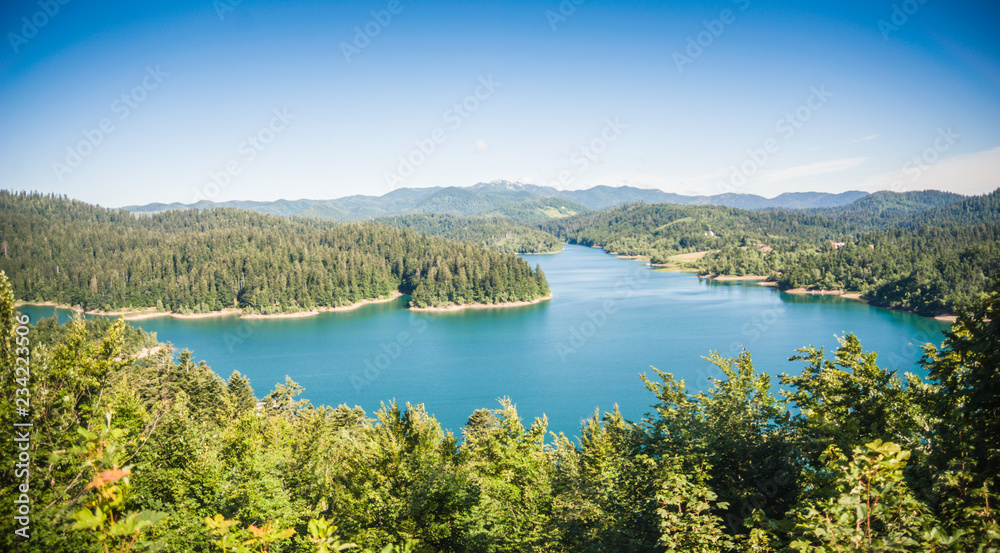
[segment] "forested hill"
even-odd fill
[[[933,190],[902,192],[879,191],[863,197],[851,203],[842,206],[813,210],[817,213],[834,213],[838,214],[855,213],[877,213],[882,214],[891,212],[910,213],[921,211],[950,204],[966,198],[959,194],[949,192]]]
[[[980,196],[968,197],[930,209],[924,210],[916,214],[902,224],[912,228],[922,225],[967,225],[1000,221],[1000,188],[991,193]]]
[[[408,229],[422,233],[479,245],[496,251],[512,253],[552,253],[561,251],[563,242],[552,234],[500,217],[465,217],[443,214],[415,214],[403,216],[376,219],[374,222]]]
[[[767,210],[749,210],[717,206],[693,206],[639,203],[540,223],[538,227],[566,239],[589,245],[600,245],[611,251],[627,251],[632,255],[655,255],[697,250],[735,242],[771,240],[773,245],[843,241],[848,237],[899,227],[914,229],[925,225],[958,226],[1000,221],[1000,190],[981,196],[966,197],[956,194],[930,190],[904,193],[879,192],[863,197],[848,205],[829,208],[802,210],[773,209]]]
[[[902,192],[879,191],[847,205],[828,208],[806,210],[802,213],[822,216],[839,223],[849,232],[870,232],[900,226],[911,228],[930,224],[939,225],[974,224],[1000,220],[1000,195],[996,192],[982,196],[967,197],[957,194],[933,190]]]
[[[129,212],[150,213],[191,208],[208,209],[230,207],[286,216],[301,216],[347,221],[420,213],[443,213],[462,216],[505,216],[523,222],[530,219],[541,220],[593,209],[601,209],[637,202],[694,205],[717,205],[750,209],[784,208],[801,209],[841,206],[852,202],[868,193],[852,191],[836,194],[814,192],[786,193],[770,199],[755,195],[730,193],[711,196],[686,196],[655,189],[644,189],[627,186],[597,186],[584,190],[560,190],[551,187],[517,183],[501,180],[460,187],[399,188],[381,196],[356,195],[330,200],[280,200],[271,202],[249,201],[231,201],[219,203],[202,200],[194,204],[160,203],[125,207]]]
[[[570,242],[598,246],[618,254],[648,256],[656,263],[670,263],[672,255],[690,252],[709,252],[693,266],[705,273],[740,276],[750,274],[771,277],[784,289],[800,287],[858,292],[875,305],[904,309],[926,315],[945,314],[982,293],[991,274],[1000,269],[1000,190],[989,194],[967,198],[933,191],[910,193],[881,193],[861,198],[850,206],[808,211],[775,210],[751,211],[721,207],[636,204],[547,222],[538,226]]]
[[[207,312],[233,307],[256,313],[295,312],[320,307],[335,307],[389,295],[397,290],[411,296],[412,307],[497,303],[533,300],[550,293],[544,275],[516,256],[374,223],[340,224],[309,219],[290,219],[233,209],[173,211],[139,218],[123,210],[110,210],[58,197],[0,191],[0,269],[9,275],[21,300],[50,301],[101,310],[155,307],[176,312]]]
[[[846,231],[845,225],[826,216],[795,211],[753,211],[717,206],[687,206],[672,204],[631,204],[624,206],[541,223],[539,227],[568,241],[590,246],[602,246],[606,251],[629,255],[649,256],[656,260],[677,253],[707,250],[727,244],[766,239],[775,244],[791,247],[805,243],[813,243],[842,236]]]

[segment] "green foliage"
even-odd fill
[[[796,444],[789,424],[790,416],[784,403],[773,398],[769,376],[754,371],[750,354],[744,351],[734,360],[714,353],[706,359],[720,370],[723,378],[710,378],[714,386],[702,393],[693,396],[686,391],[683,381],[675,381],[671,375],[655,369],[662,383],[643,377],[646,385],[659,399],[656,418],[647,419],[651,443],[645,449],[663,459],[686,459],[687,475],[706,473],[700,480],[690,482],[693,487],[710,480],[713,487],[713,517],[721,518],[728,533],[744,534],[750,531],[744,521],[756,511],[767,517],[780,518],[798,498],[799,464],[796,458]],[[668,464],[668,475],[677,472],[676,466]]]
[[[786,404],[772,396],[770,376],[755,371],[750,353],[744,350],[736,359],[725,358],[714,352],[706,359],[722,371],[722,378],[711,378],[712,388],[697,396],[703,427],[700,431],[711,480],[720,500],[715,507],[716,513],[725,520],[728,531],[743,533],[747,530],[744,520],[757,512],[768,518],[780,518],[797,500],[798,490],[796,484],[800,467],[795,459],[795,444],[789,422],[790,416]]]
[[[248,378],[235,370],[230,377],[227,384],[228,400],[233,410],[236,415],[241,415],[251,411],[256,407],[257,401],[252,387]]]
[[[983,544],[992,544],[992,551],[997,550],[1000,539],[1000,527],[996,510],[1000,496],[996,493],[1000,468],[1000,389],[1000,282],[1000,276],[993,283],[990,294],[969,311],[962,313],[948,334],[942,348],[927,345],[924,363],[929,369],[931,379],[937,383],[938,400],[936,405],[939,421],[934,430],[935,446],[928,461],[934,471],[931,496],[937,504],[947,528],[953,532],[963,531],[961,542],[969,551],[983,550]]]
[[[301,409],[305,408],[309,404],[308,400],[300,400],[295,398],[304,392],[304,388],[286,375],[286,379],[284,384],[276,384],[275,389],[262,399],[263,408],[289,420],[293,420]]]
[[[557,252],[562,249],[562,242],[551,234],[499,217],[471,218],[440,214],[421,214],[377,219],[376,222],[427,234],[481,246],[492,250],[509,253],[546,253]]]
[[[799,442],[808,459],[816,463],[829,445],[833,444],[845,452],[876,439],[900,444],[912,450],[924,449],[928,439],[924,432],[928,415],[923,411],[918,378],[908,374],[911,386],[903,386],[903,381],[893,373],[877,366],[877,352],[865,352],[856,336],[851,334],[837,339],[840,344],[832,361],[825,358],[824,352],[811,347],[798,350],[802,354],[791,359],[805,361],[808,365],[799,376],[782,375],[781,383],[794,389],[785,395],[800,411],[791,423],[797,428]]]
[[[166,518],[167,514],[154,511],[124,512],[125,501],[130,489],[131,466],[120,467],[121,450],[117,443],[122,438],[123,432],[120,428],[111,428],[111,417],[109,412],[105,425],[92,432],[80,427],[76,430],[83,440],[68,451],[68,456],[83,458],[83,468],[94,474],[85,489],[94,491],[92,500],[74,512],[72,516],[75,521],[71,528],[75,531],[84,531],[95,537],[105,552],[127,553],[137,548],[143,549],[149,545],[140,539],[143,534]]]
[[[551,456],[544,444],[547,422],[544,418],[535,420],[531,427],[526,429],[508,397],[500,400],[500,408],[488,414],[482,412],[474,425],[467,427],[458,460],[471,472],[471,478],[478,491],[478,500],[465,516],[475,550],[486,552],[523,552],[544,550],[543,539],[550,515],[551,491]]]
[[[294,528],[279,529],[273,526],[271,522],[265,523],[261,528],[251,524],[246,530],[233,531],[232,526],[238,521],[232,520],[227,520],[217,513],[213,518],[205,517],[205,523],[208,528],[218,539],[212,543],[223,553],[267,553],[272,544],[292,537],[296,533]],[[344,548],[334,550],[339,551]]]
[[[848,205],[833,210],[841,214],[848,214],[856,218],[864,217],[877,218],[883,222],[893,216],[919,212],[949,205],[964,200],[963,196],[953,193],[934,190],[899,192],[879,191],[863,197]]]
[[[4,272],[0,269],[0,326],[0,369],[4,370],[0,378],[0,396],[3,400],[0,404],[0,423],[7,429],[13,428],[13,423],[20,422],[16,415],[16,405],[17,389],[25,388],[30,391],[35,388],[31,375],[32,355],[25,355],[30,352],[23,349],[18,352],[17,348],[26,348],[32,343],[30,332],[26,340],[15,332],[17,328],[28,323],[28,316],[19,316],[14,306],[14,292],[9,280]],[[0,474],[5,482],[15,482],[14,471],[10,469],[16,461],[17,452],[12,446],[0,451],[0,457],[3,463],[0,467]],[[17,382],[16,378],[25,376],[29,377],[24,386]],[[26,368],[15,360],[19,357],[29,362]]]
[[[25,542],[6,527],[0,537],[2,550],[72,551],[161,549],[165,551],[453,553],[554,551],[586,553],[688,551],[998,551],[1000,538],[996,508],[997,288],[958,320],[942,347],[926,348],[930,381],[888,373],[852,334],[844,337],[831,359],[812,347],[799,352],[805,367],[800,376],[782,376],[785,399],[773,397],[770,378],[756,371],[748,351],[733,359],[711,353],[712,386],[695,395],[665,370],[642,380],[654,396],[653,410],[640,422],[627,421],[617,409],[583,422],[578,443],[562,435],[548,439],[544,417],[526,427],[509,398],[472,414],[459,441],[419,405],[389,403],[369,418],[361,408],[313,406],[290,377],[263,397],[259,409],[248,379],[235,372],[227,383],[186,351],[175,360],[168,346],[137,359],[153,338],[118,321],[109,324],[76,319],[62,326],[47,320],[31,329],[34,432],[29,475],[13,479],[14,460],[0,468],[10,480],[31,485],[32,538]],[[17,321],[8,280],[0,273],[0,355],[8,368]],[[0,487],[0,500],[12,505],[17,488]],[[13,388],[7,371],[2,382],[5,392]],[[1,413],[10,425],[14,417],[7,406]]]
[[[357,546],[352,543],[342,543],[336,537],[336,527],[324,518],[319,518],[308,521],[309,540],[316,546],[316,553],[331,553],[343,551]]]
[[[526,262],[513,255],[490,251],[473,245],[423,236],[411,231],[368,223],[339,224],[308,219],[288,219],[232,209],[175,211],[142,217],[54,197],[0,191],[0,235],[11,244],[9,256],[0,257],[0,270],[6,270],[20,298],[27,301],[53,301],[90,310],[137,309],[158,306],[179,313],[204,312],[235,308],[254,313],[283,313],[353,304],[362,300],[386,297],[396,291],[411,295],[415,306],[428,306],[532,300],[540,296],[538,279]]]
[[[707,484],[707,467],[703,464],[687,470],[678,458],[672,458],[665,466],[661,489],[655,498],[660,506],[657,511],[661,518],[661,536],[658,543],[669,553],[687,552],[706,553],[717,553],[728,550],[735,545],[732,539],[723,532],[722,520],[710,513],[712,507],[724,509],[729,505],[723,502],[716,502],[717,497]]]
[[[64,340],[69,334],[73,327],[60,324],[57,316],[53,312],[53,316],[32,321],[32,332],[30,336],[31,343],[54,343]],[[136,327],[129,325],[123,325],[121,329],[123,343],[122,348],[131,355],[135,355],[145,348],[154,348],[158,344],[155,333],[147,333]],[[111,328],[117,325],[118,320],[108,317],[88,318],[85,325],[86,337],[88,341],[98,341],[108,334]]]
[[[794,513],[795,527],[790,547],[796,551],[841,552],[893,551],[936,551],[954,541],[934,526],[928,509],[914,495],[905,482],[903,470],[910,455],[897,444],[876,440],[854,450],[851,458],[845,458],[836,446],[831,446],[822,456],[833,483],[830,489],[816,491]]]
[[[661,486],[654,458],[647,450],[651,440],[639,425],[625,420],[617,407],[600,418],[598,413],[583,423],[579,447],[564,436],[559,436],[555,443],[555,472],[553,478],[553,522],[564,550],[602,552],[631,551],[654,551],[661,534],[655,501],[651,501]]]

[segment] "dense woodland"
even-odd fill
[[[725,247],[704,259],[700,265],[703,271],[715,274],[739,275],[744,274],[769,275],[782,289],[813,287],[829,290],[846,290],[863,292],[867,300],[874,305],[901,309],[932,316],[953,312],[956,307],[967,303],[982,294],[992,274],[1000,270],[1000,222],[979,225],[950,227],[927,226],[913,231],[899,229],[863,235],[854,242],[820,252],[807,250],[763,252],[755,247]]]
[[[377,223],[413,230],[412,231],[477,245],[493,250],[508,253],[551,253],[560,251],[563,245],[562,241],[546,232],[514,222],[510,219],[499,217],[488,217],[476,218],[437,214],[420,214],[376,219]]]
[[[784,210],[752,211],[721,207],[635,204],[541,224],[541,228],[574,243],[602,246],[606,251],[627,255],[649,256],[654,263],[669,263],[673,254],[701,251],[711,252],[693,266],[706,274],[768,276],[784,289],[801,287],[862,292],[871,303],[931,315],[948,313],[984,293],[991,275],[1000,270],[1000,189],[992,194],[969,198],[936,191],[874,194],[842,207],[797,211]]]
[[[21,300],[48,301],[102,310],[154,307],[179,313],[208,312],[231,307],[258,313],[294,312],[319,307],[334,307],[386,296],[397,290],[411,296],[411,306],[420,307],[533,300],[550,293],[545,277],[514,255],[495,252],[476,246],[370,223],[341,224],[310,219],[290,219],[233,209],[170,211],[148,216],[134,216],[123,210],[109,210],[62,198],[35,194],[0,192],[0,269],[9,274]]]
[[[783,288],[806,288],[860,292],[872,304],[930,315],[948,314],[982,294],[992,274],[1000,268],[1000,192],[970,198],[939,191],[870,194],[843,206],[801,210],[746,210],[718,206],[632,204],[596,212],[556,197],[510,202],[530,193],[523,190],[445,188],[431,195],[435,202],[488,202],[502,196],[508,201],[486,218],[426,213],[382,218],[373,223],[342,224],[303,218],[281,218],[233,209],[168,211],[140,218],[54,197],[0,193],[2,255],[0,269],[7,271],[24,300],[56,302],[103,310],[152,307],[184,313],[236,308],[249,312],[278,313],[345,305],[399,291],[409,294],[415,307],[531,300],[549,294],[545,278],[516,257],[502,254],[558,251],[560,241],[598,246],[617,254],[647,256],[657,263],[669,263],[675,254],[705,251],[709,254],[691,266],[706,274],[767,276]],[[535,221],[536,229],[514,221]]]
[[[2,451],[0,501],[11,506],[22,492],[30,495],[30,527],[5,515],[0,547],[4,551],[326,552],[348,550],[394,552],[725,552],[998,551],[1000,542],[997,512],[1000,420],[1000,282],[955,324],[942,347],[925,347],[928,380],[886,372],[852,335],[844,336],[836,352],[800,349],[801,374],[781,376],[782,393],[775,397],[769,377],[755,371],[749,351],[734,359],[709,355],[716,376],[710,389],[693,395],[666,370],[643,378],[654,409],[641,421],[628,421],[615,411],[583,421],[578,440],[548,434],[544,418],[527,424],[509,401],[473,413],[458,437],[446,432],[420,405],[386,405],[373,415],[356,408],[311,405],[291,378],[258,395],[239,372],[224,380],[183,351],[177,359],[165,347],[148,355],[155,339],[119,320],[28,321],[16,314],[9,280],[0,272],[0,362],[3,368],[0,426],[26,421],[14,411],[16,397],[30,397],[30,460],[16,467],[18,451],[9,440]]]

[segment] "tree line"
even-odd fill
[[[584,420],[578,440],[548,433],[545,417],[526,423],[509,400],[473,413],[458,437],[447,431],[420,405],[385,405],[371,416],[358,407],[313,406],[290,377],[258,398],[247,378],[235,371],[226,381],[185,350],[176,359],[168,347],[148,355],[154,339],[124,323],[78,319],[62,325],[50,318],[28,324],[16,314],[9,280],[0,272],[0,357],[3,367],[0,427],[26,420],[14,411],[15,397],[31,397],[32,431],[26,472],[17,474],[18,449],[0,450],[1,501],[14,506],[22,483],[31,497],[29,540],[16,535],[12,516],[3,517],[0,547],[11,551],[322,552],[338,551],[427,552],[561,552],[996,551],[1000,545],[997,506],[1000,358],[1000,282],[957,321],[941,346],[924,347],[928,379],[886,371],[852,334],[843,336],[835,352],[804,348],[794,358],[803,364],[802,374],[780,376],[781,393],[775,396],[769,377],[755,370],[749,351],[730,359],[713,353],[706,358],[716,372],[710,388],[695,394],[666,370],[642,377],[654,406],[641,421],[628,421],[616,410]],[[30,378],[14,380],[12,367],[30,343]]]
[[[729,246],[705,256],[697,265],[704,273],[730,275],[752,274],[765,276],[777,282],[780,289],[808,287],[830,290],[860,291],[874,305],[905,310],[924,315],[933,316],[954,312],[957,307],[968,303],[979,297],[987,287],[992,275],[1000,271],[1000,222],[979,225],[948,227],[925,226],[914,230],[895,229],[859,236],[855,242],[826,247],[822,250],[774,251],[765,252],[754,246]]]
[[[781,289],[806,288],[860,292],[871,303],[933,316],[952,312],[981,295],[987,288],[991,275],[1000,270],[1000,190],[986,195],[967,198],[934,191],[899,193],[882,192],[865,197],[847,206],[799,211],[783,210],[749,211],[726,207],[634,204],[547,223],[540,227],[576,244],[602,246],[605,251],[650,257],[653,263],[670,264],[672,255],[698,251],[709,252],[692,266],[704,274],[731,275],[761,275],[777,282]]]
[[[308,219],[288,219],[233,209],[170,211],[148,216],[134,216],[122,210],[109,210],[60,197],[0,191],[0,269],[9,274],[21,299],[28,301],[53,301],[95,311],[152,307],[182,313],[214,311],[229,308],[258,313],[287,313],[322,307],[335,307],[387,296],[397,290],[410,295],[412,306],[427,306],[531,300],[549,294],[546,278],[515,255],[373,223],[338,223]]]

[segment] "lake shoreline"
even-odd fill
[[[198,319],[231,316],[238,316],[242,319],[291,319],[312,317],[324,313],[350,311],[367,305],[394,301],[404,295],[397,290],[388,297],[361,300],[350,305],[333,307],[321,307],[299,312],[268,314],[246,313],[242,310],[234,308],[203,313],[184,314],[172,312],[156,311],[154,307],[135,310],[102,311],[98,310],[84,310],[78,307],[49,301],[41,302],[15,302],[15,306],[27,305],[65,309],[91,316],[114,317],[122,317],[127,321],[137,321],[162,317],[169,317],[177,319]],[[552,299],[551,295],[529,301],[511,302],[488,304],[470,304],[416,308],[409,307],[405,308],[412,311],[439,312],[453,312],[468,309],[482,309],[516,307],[532,305]]]
[[[86,315],[107,316],[122,316],[129,321],[134,321],[167,316],[179,319],[195,319],[236,315],[246,319],[287,319],[311,317],[327,312],[349,311],[369,304],[393,301],[403,295],[397,289],[388,298],[366,299],[347,306],[325,307],[291,313],[265,314],[246,313],[238,309],[229,309],[204,313],[184,314],[171,312],[155,311],[155,307],[138,310],[102,312],[98,310],[86,311],[78,307],[49,301],[37,302],[15,301],[15,306],[28,305],[65,309]],[[454,312],[469,309],[483,309],[526,306],[533,305],[552,298],[551,294],[545,297],[523,302],[510,302],[494,304],[471,304],[442,307],[406,308],[411,311],[438,312]],[[761,275],[746,275],[740,276],[711,274],[707,275],[697,274],[696,277],[723,282],[754,282],[761,286],[778,288],[777,283]],[[800,288],[777,291],[794,295],[832,295],[872,305],[857,292]],[[654,270],[669,272],[696,272],[677,263],[647,263]],[[902,309],[885,307],[890,310],[904,312],[943,322],[954,323],[957,319],[957,315],[949,314],[933,316],[916,313]],[[620,259],[639,260],[649,260],[644,256],[624,256],[617,253],[604,251]],[[533,253],[524,255],[553,255],[565,251],[565,244],[563,250],[556,252]],[[709,252],[695,252],[679,256],[702,256]],[[589,246],[596,249],[604,249],[600,246]]]
[[[650,263],[648,264],[654,271],[665,272],[676,272],[689,273],[697,275],[699,269],[681,266],[676,264],[656,264]]]
[[[767,281],[767,276],[759,275],[744,275],[740,276],[724,275],[718,275],[714,274],[704,275],[698,274],[699,278],[703,278],[723,282],[756,282]]]
[[[832,290],[796,288],[787,290],[778,290],[781,292],[797,295],[833,295],[867,304],[872,306],[906,313],[947,323],[954,324],[957,320],[957,315],[953,314],[944,314],[935,316],[929,315],[925,315],[908,310],[890,307],[885,307],[872,304],[863,298],[861,292],[848,292],[838,289]],[[777,282],[772,284],[777,287]]]
[[[934,316],[926,315],[903,309],[894,308],[875,305],[864,299],[861,292],[849,292],[839,289],[828,290],[822,289],[809,289],[800,287],[786,290],[776,290],[781,293],[786,293],[794,295],[828,295],[837,296],[842,298],[893,311],[897,311],[952,324],[957,321],[957,315],[951,314],[946,314]],[[769,281],[765,280],[757,283],[760,286],[778,288],[777,282]],[[728,280],[751,280],[738,277]]]
[[[452,312],[461,311],[467,309],[486,309],[495,308],[518,307],[537,304],[541,302],[551,300],[552,294],[529,301],[509,302],[493,304],[470,304],[454,305],[443,307],[409,307],[409,311],[438,312]]]
[[[241,315],[241,318],[248,319],[270,319],[293,318],[301,318],[313,316],[328,312],[338,312],[354,310],[369,304],[373,304],[390,302],[397,299],[403,295],[398,290],[391,293],[389,297],[370,299],[365,299],[346,306],[330,307],[323,307],[301,312],[283,314],[253,314],[255,313]]]
[[[36,302],[25,301],[19,300],[15,300],[14,305],[15,308],[25,305],[40,307],[53,307],[53,308],[70,310],[79,313],[84,311],[77,306],[73,306],[66,304],[62,304],[50,301]]]
[[[693,272],[698,273],[699,269],[690,266],[689,263],[701,259],[714,250],[692,252],[681,254],[670,255],[664,263],[656,263],[650,262],[649,265],[657,270],[678,270],[688,272]],[[701,277],[700,273],[698,276]]]
[[[779,289],[776,281],[768,281],[766,276],[758,275],[748,275],[740,276],[709,274],[710,275],[697,274],[696,277],[723,282],[755,282],[759,285],[774,288],[779,292],[787,293],[795,295],[834,295],[871,305],[868,301],[862,298],[862,292],[847,292],[843,290],[827,290],[800,288],[784,290]],[[957,321],[957,314],[948,314],[933,316],[925,315],[902,309],[878,306],[872,306],[907,313],[918,316],[952,324]],[[654,270],[669,272],[680,272],[697,271],[692,269],[687,270],[677,263],[647,263]],[[690,260],[699,259],[710,251],[679,254],[670,258],[682,263],[688,259],[680,260],[680,256],[688,256]],[[609,255],[613,255],[618,258],[628,259],[640,256],[622,256],[615,252],[604,252]],[[594,248],[603,248],[599,246],[590,246]]]
[[[561,253],[565,250],[565,244],[557,251],[537,252],[518,252],[514,255],[553,255]]]
[[[843,296],[846,292],[841,289],[811,289],[799,287],[785,290],[782,290],[782,292],[795,295],[832,295]]]
[[[84,310],[79,307],[49,301],[41,302],[33,302],[19,301],[15,302],[15,306],[26,305],[64,309],[85,315],[108,317],[122,317],[127,321],[136,321],[162,317],[169,317],[177,319],[198,319],[238,315],[242,319],[280,319],[309,317],[328,312],[350,311],[370,304],[390,302],[404,295],[397,290],[385,298],[369,299],[361,300],[350,305],[333,307],[322,307],[304,311],[289,313],[266,314],[246,313],[240,309],[233,308],[203,313],[182,314],[174,312],[158,311],[154,308],[147,308],[132,310],[103,311],[99,310]]]

